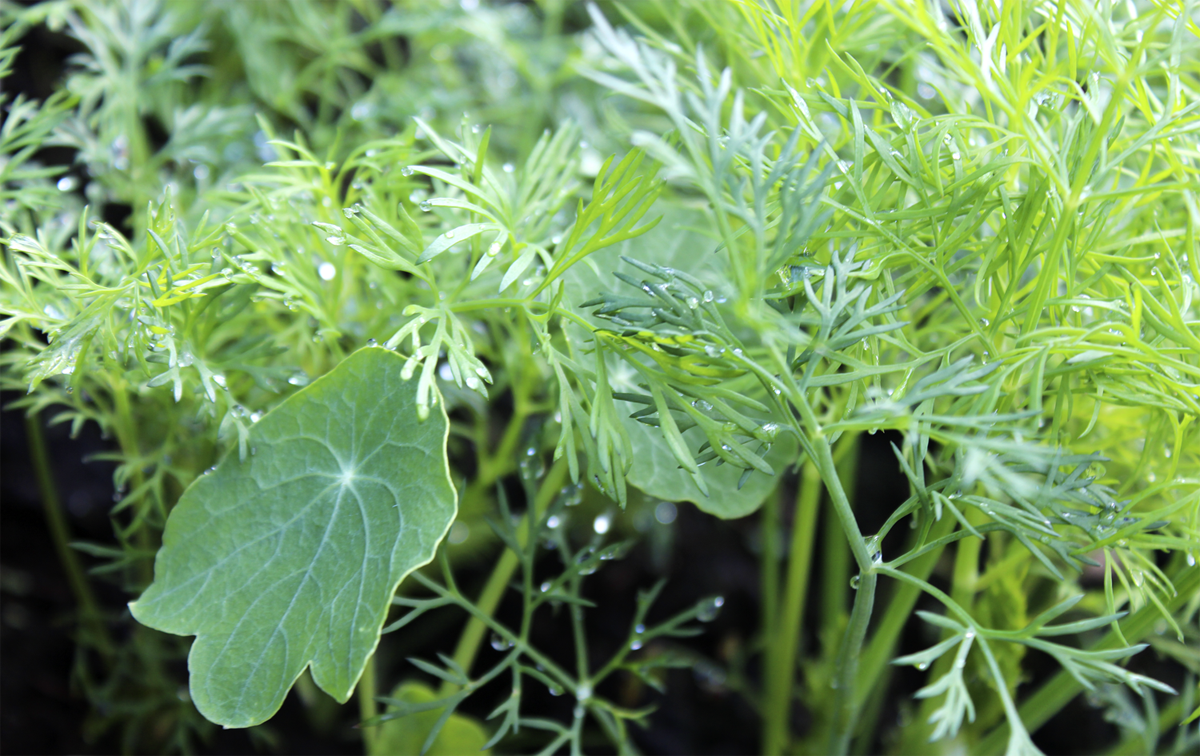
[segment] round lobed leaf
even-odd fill
[[[440,409],[423,422],[417,421],[414,381],[402,380],[403,358],[387,349],[369,348],[354,353],[325,376],[287,399],[250,429],[250,456],[229,453],[215,469],[197,479],[184,493],[168,519],[152,585],[130,607],[138,622],[168,633],[197,636],[189,655],[191,697],[204,717],[228,727],[249,727],[271,718],[298,676],[311,665],[313,680],[336,700],[347,701],[377,644],[394,590],[407,574],[430,561],[456,515],[457,503],[446,456],[447,418]]]

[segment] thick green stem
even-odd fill
[[[800,643],[804,603],[807,597],[815,526],[821,490],[821,479],[815,464],[810,460],[803,465],[800,489],[792,525],[792,534],[781,619],[778,626],[769,628],[770,637],[767,657],[764,738],[764,752],[769,756],[783,753],[789,737],[788,725],[797,656]]]
[[[1022,722],[1030,733],[1034,732],[1067,705],[1083,689],[1079,682],[1063,669],[1020,706],[1019,711]],[[1154,625],[1161,619],[1160,608],[1152,604],[1148,604],[1119,623],[1123,636],[1130,643],[1136,643],[1153,629]],[[1192,566],[1184,569],[1172,579],[1176,592],[1170,601],[1164,602],[1165,610],[1173,613],[1193,598],[1200,589],[1200,566]],[[1003,752],[1009,736],[1009,729],[1006,723],[995,729],[977,745],[975,753],[985,756],[992,756]],[[1110,631],[1101,641],[1089,650],[1097,650],[1124,647],[1116,632]]]
[[[70,536],[66,520],[61,507],[47,453],[39,416],[32,413],[26,417],[27,443],[42,499],[45,518],[59,559],[80,610],[81,622],[88,630],[96,645],[106,660],[112,657],[113,646],[97,603],[93,595],[88,581],[76,554],[70,547]]]
[[[859,574],[856,595],[843,647],[839,657],[839,664],[836,679],[837,685],[831,730],[830,754],[847,754],[854,728],[857,712],[855,686],[859,660],[873,609],[878,574],[869,569]]]
[[[356,694],[359,702],[360,716],[361,721],[369,721],[379,714],[376,699],[377,692],[376,673],[376,656],[372,655],[367,662],[357,687]],[[368,754],[373,753],[375,743],[378,737],[378,729],[374,727],[365,727],[360,729],[363,739],[364,751]]]
[[[519,563],[519,556],[509,549],[504,549],[476,604],[483,614],[490,618],[498,606]],[[472,617],[464,628],[453,657],[456,663],[469,673],[487,628],[483,620],[478,617]],[[565,456],[554,463],[542,483],[534,502],[534,518],[543,512],[563,484],[567,471],[567,461]],[[518,541],[523,547],[528,537],[524,530],[518,530]],[[443,696],[453,691],[456,687],[449,683],[442,683]]]

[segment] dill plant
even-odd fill
[[[291,685],[346,700],[357,686],[366,748],[583,750],[592,728],[621,753],[635,749],[627,727],[653,714],[616,705],[600,687],[619,671],[659,686],[663,667],[692,665],[687,655],[638,655],[649,639],[697,634],[723,602],[717,596],[657,625],[645,621],[662,585],[640,594],[627,639],[599,666],[588,644],[582,583],[628,544],[572,540],[562,523],[581,501],[627,503],[633,489],[729,518],[758,512],[763,526],[760,675],[740,675],[739,689],[762,713],[762,752],[922,751],[930,740],[972,752],[1037,753],[1031,734],[1084,689],[1115,712],[1141,696],[1146,726],[1117,748],[1186,752],[1198,743],[1194,721],[1200,531],[1196,204],[1197,25],[1192,3],[805,3],[665,2],[591,9],[589,31],[562,33],[590,17],[557,1],[539,6],[326,4],[50,3],[6,13],[0,67],[10,68],[29,25],[65,30],[83,46],[61,90],[43,102],[8,99],[3,130],[3,385],[21,391],[35,447],[44,410],[77,429],[92,421],[115,442],[114,542],[78,545],[130,594],[139,624],[100,611],[60,520],[56,532],[80,607],[80,681],[134,748],[165,711],[178,749],[209,728],[163,663],[186,652],[192,634],[192,697],[211,721],[240,727],[268,720]],[[271,556],[222,572],[257,542],[252,509],[333,533],[343,495],[362,508],[362,527],[320,538],[311,557],[277,546],[308,565],[284,610],[264,612],[238,581],[277,577],[261,594],[289,585]],[[453,655],[411,661],[438,689],[403,684],[384,696],[372,661],[376,643],[450,605],[466,620]],[[876,533],[865,533],[853,497],[862,435],[887,431],[909,494]],[[344,423],[385,392],[400,439],[440,461],[379,474],[380,494],[358,493],[376,438]],[[367,599],[371,527],[395,508],[426,537]],[[477,597],[458,587],[451,522],[490,532],[500,555]],[[913,665],[925,678],[909,723],[894,729],[880,719],[894,666]],[[565,607],[575,650],[571,665],[556,662],[530,640],[536,621]],[[258,494],[267,470],[332,482],[301,490],[299,514]],[[1148,646],[1186,669],[1180,691],[1125,666]],[[563,723],[522,707],[530,683],[575,697],[573,716]],[[511,683],[485,731],[458,706],[496,679]],[[301,589],[316,575],[360,585],[353,611]],[[213,605],[198,619],[161,598],[200,584]],[[1027,692],[1029,650],[1050,656],[1062,672]],[[74,148],[76,172],[34,162],[41,147]],[[930,647],[899,655],[902,630],[927,623]],[[323,665],[318,639],[349,648],[346,669]],[[495,618],[510,585],[521,598],[515,627]],[[296,600],[328,630],[286,624]],[[98,207],[129,205],[128,227],[96,218]],[[808,732],[788,730],[795,700],[814,715]],[[488,639],[503,659],[479,672],[475,657]],[[213,639],[234,650],[226,667],[204,655]],[[309,435],[317,451],[284,453],[284,444]],[[813,563],[817,528],[825,527],[823,563]]]

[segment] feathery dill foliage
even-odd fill
[[[410,721],[423,751],[479,726],[455,709],[495,679],[512,682],[476,747],[581,751],[594,734],[631,751],[628,725],[651,714],[615,705],[597,687],[621,670],[661,688],[662,667],[694,664],[688,654],[638,655],[650,638],[689,635],[721,605],[715,598],[656,626],[644,622],[661,585],[639,596],[628,639],[599,668],[587,642],[583,580],[628,545],[571,537],[568,506],[628,501],[631,487],[729,517],[763,508],[761,676],[739,675],[739,691],[762,712],[764,752],[924,751],[931,737],[981,753],[1037,753],[1030,734],[1083,690],[1131,723],[1146,712],[1134,748],[1188,750],[1200,742],[1195,726],[1171,731],[1197,707],[1194,648],[1200,640],[1200,251],[1197,247],[1200,29],[1192,2],[693,2],[590,8],[591,29],[564,35],[569,8],[427,3],[398,9],[373,3],[51,3],[3,12],[0,69],[7,75],[31,26],[65,32],[84,48],[49,99],[4,99],[0,386],[28,394],[11,405],[79,428],[92,421],[112,439],[118,492],[112,543],[75,545],[102,562],[89,579],[67,552],[80,610],[78,681],[128,747],[189,749],[210,730],[167,669],[188,642],[99,612],[87,580],[114,580],[133,596],[147,588],[166,519],[184,490],[227,451],[225,465],[254,464],[257,420],[361,347],[378,343],[401,354],[419,418],[450,409],[450,457],[462,524],[501,555],[477,599],[457,587],[453,529],[435,568],[414,572],[393,602],[410,610],[383,630],[396,631],[449,604],[470,616],[453,656],[412,662],[441,686],[426,696],[400,686],[379,714],[373,661],[358,673],[366,747],[384,754]],[[910,494],[876,533],[864,533],[852,503],[861,434],[888,431]],[[576,659],[564,666],[530,643],[538,609],[564,605],[569,615]],[[882,724],[892,665],[913,665],[927,679],[904,726]],[[566,723],[528,712],[521,694],[531,682],[576,697]],[[1189,671],[1174,688],[1125,667],[1147,645]],[[1063,671],[1028,692],[1028,650],[1048,654]],[[821,497],[828,506],[827,564],[811,563]],[[898,657],[903,630],[926,622],[932,646]],[[493,618],[510,584],[521,592],[517,627]],[[479,674],[472,665],[487,634],[503,659]],[[37,162],[50,146],[75,150],[70,168]],[[805,733],[788,730],[797,697],[815,722]],[[129,206],[127,225],[98,220],[105,207]],[[823,615],[805,618],[806,596],[819,583]],[[505,497],[505,481],[528,502],[517,517]],[[789,532],[780,509],[799,478]],[[547,544],[562,564],[547,578]]]

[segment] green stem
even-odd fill
[[[911,616],[921,592],[918,586],[902,582],[895,589],[868,646],[863,653],[858,674],[857,706],[862,707],[868,698],[881,700],[887,688],[879,683],[889,671],[889,663],[901,633]],[[945,548],[930,551],[911,561],[905,571],[924,580],[928,579]],[[957,522],[951,517],[945,516],[933,526],[925,540],[932,541],[949,534]],[[870,721],[864,721],[862,731],[869,732],[875,729]],[[914,543],[912,548],[918,547],[920,543]],[[875,715],[879,711],[873,708]]]
[[[878,575],[871,569],[860,573],[855,599],[843,647],[838,659],[837,685],[831,730],[830,754],[847,754],[857,714],[855,685],[859,660],[872,614]]]
[[[495,611],[506,590],[519,563],[519,555],[505,548],[475,604],[482,614],[490,618]],[[487,628],[480,616],[473,616],[468,622],[461,635],[453,657],[455,662],[469,673]],[[565,455],[553,464],[540,488],[534,503],[534,518],[543,512],[562,485],[567,472],[567,461]],[[457,689],[451,683],[442,683],[442,695],[447,695]],[[518,530],[518,542],[523,546],[527,539],[525,531]]]
[[[372,654],[368,660],[358,684],[356,694],[359,702],[360,716],[360,721],[369,721],[379,714],[376,699],[377,692],[376,673],[376,655]],[[373,753],[379,730],[374,727],[361,727],[364,749],[367,754]]]
[[[840,531],[840,525],[836,517],[827,511],[823,524],[823,534],[822,539],[826,552],[822,568],[823,580],[821,599],[821,615],[823,619],[822,638],[826,645],[824,649],[826,656],[830,657],[835,653],[833,640],[841,636],[846,618],[846,595],[850,577],[849,560],[849,549]]]
[[[27,443],[42,500],[45,517],[58,557],[80,610],[82,624],[86,626],[106,661],[112,657],[113,646],[104,623],[103,618],[76,553],[71,549],[69,529],[59,500],[47,453],[39,416],[35,413],[26,416]]]
[[[1083,689],[1079,682],[1063,669],[1024,702],[1019,708],[1020,718],[1031,735],[1070,702]],[[1128,643],[1136,643],[1148,634],[1162,617],[1160,607],[1148,604],[1137,612],[1120,622],[1121,631]],[[1172,581],[1176,592],[1170,601],[1164,603],[1166,611],[1173,613],[1193,598],[1200,589],[1200,565],[1184,568]],[[1006,722],[995,729],[978,744],[975,752],[984,756],[1002,753],[1008,740],[1008,726]],[[1110,631],[1105,638],[1090,650],[1117,648],[1124,646],[1116,632]]]
[[[803,464],[801,480],[793,521],[782,617],[779,627],[769,627],[770,638],[767,657],[767,694],[765,702],[764,751],[769,756],[782,753],[789,738],[788,725],[797,656],[800,643],[804,603],[806,599],[810,572],[814,531],[821,490],[821,478],[814,463],[810,459]]]

